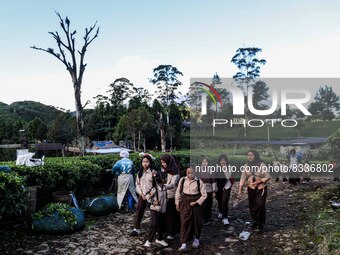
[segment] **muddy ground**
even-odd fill
[[[236,185],[234,185],[230,203],[230,226],[223,226],[220,220],[216,220],[216,214],[209,225],[203,227],[200,249],[191,250],[186,254],[312,254],[315,244],[307,241],[308,237],[306,229],[306,215],[313,204],[303,196],[307,192],[314,192],[328,185],[332,181],[324,180],[315,180],[307,186],[293,186],[279,182],[270,184],[268,191],[267,208],[267,226],[263,233],[254,232],[250,227],[250,218],[248,206],[248,201],[246,197],[241,201],[236,199]],[[142,225],[143,231],[139,237],[129,237],[134,215],[126,213],[117,213],[107,216],[87,218],[87,227],[82,231],[69,235],[57,236],[39,235],[35,234],[27,228],[21,227],[14,230],[0,230],[0,240],[1,254],[89,254],[93,255],[110,254],[176,254],[179,247],[178,238],[169,241],[169,247],[163,248],[155,244],[150,248],[143,247],[149,223],[148,211]],[[239,235],[243,231],[251,232],[249,239],[245,241],[240,240]]]

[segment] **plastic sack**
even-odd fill
[[[7,173],[11,172],[11,168],[8,166],[0,166],[0,172],[4,172]]]
[[[106,196],[102,197],[96,198],[86,205],[85,209],[87,214],[98,216],[107,215],[115,212],[119,210],[118,203],[116,197],[112,196]]]
[[[54,212],[52,216],[45,216],[42,218],[38,220],[34,220],[32,223],[32,228],[33,230],[41,233],[50,234],[61,234],[74,232],[82,229],[85,225],[85,215],[83,211],[79,209],[75,208],[69,208],[69,209],[75,216],[77,220],[77,223],[72,229],[69,223],[65,222],[64,218],[56,211]]]

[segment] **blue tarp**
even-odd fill
[[[7,173],[11,172],[11,168],[8,166],[0,166],[0,172],[4,172]]]
[[[52,234],[60,234],[69,233],[77,231],[81,229],[85,226],[85,215],[83,211],[79,209],[75,208],[70,208],[69,210],[76,216],[77,220],[77,224],[72,229],[70,225],[66,222],[62,216],[60,216],[58,212],[54,212],[52,216],[45,216],[42,218],[38,220],[34,220],[32,223],[32,229],[36,231],[41,233]]]
[[[118,209],[118,205],[116,197],[112,196],[103,196],[105,197],[101,197],[93,199],[91,202],[87,204],[85,209],[87,214],[99,216],[105,215],[116,212]]]

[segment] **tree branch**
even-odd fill
[[[85,53],[89,44],[96,38],[98,37],[99,31],[99,26],[94,36],[90,39],[89,37],[92,31],[93,31],[97,24],[97,20],[95,23],[95,24],[88,29],[88,28],[85,29],[84,44],[81,51],[77,51],[80,55],[80,61],[79,76],[78,78],[81,82],[83,75],[83,74],[87,65],[88,64],[84,64],[84,59]]]
[[[87,105],[91,103],[91,101],[89,100],[85,101],[87,102],[82,106],[83,110]]]
[[[69,51],[71,55],[72,61],[72,67],[75,79],[76,77],[77,79],[77,66],[75,54],[75,49],[74,40],[72,43],[71,35],[72,35],[76,34],[73,32],[70,36],[70,31],[69,29],[70,25],[70,21],[67,16],[65,19],[65,21],[57,11],[56,14],[59,18],[60,22],[60,26],[61,26],[66,36],[68,44],[68,46],[66,47]],[[65,24],[66,22],[66,26],[65,28]]]
[[[61,58],[59,53],[55,53],[54,50],[55,49],[50,48],[46,49],[42,48],[39,48],[35,46],[31,46],[30,48],[37,50],[44,51],[54,56],[58,59],[68,68],[68,65],[66,61],[64,62],[65,61]]]

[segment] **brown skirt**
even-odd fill
[[[261,225],[265,224],[266,218],[266,209],[265,205],[267,196],[267,186],[262,189],[252,189],[248,187],[248,191],[249,207],[251,216],[254,221],[255,222],[259,225]]]
[[[194,206],[190,206],[190,203],[196,201],[200,198],[201,194],[193,195],[187,195],[183,193],[181,197],[180,208],[180,218],[181,222],[180,237],[180,241],[182,244],[187,242],[193,240],[193,237],[198,238],[200,237],[202,227],[203,223],[202,211],[202,207],[198,204]]]
[[[179,233],[180,225],[180,217],[179,213],[176,209],[175,200],[175,198],[171,198],[167,200],[166,215],[167,222],[166,227],[166,232],[171,236],[173,236]]]

